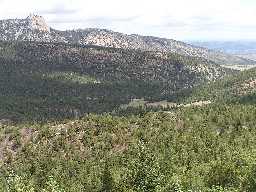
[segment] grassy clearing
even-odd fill
[[[89,77],[90,76],[80,75],[76,73],[70,72],[55,72],[47,74],[47,77],[57,80],[61,82],[68,82],[81,84],[90,83],[100,83],[100,81],[95,78]]]
[[[119,107],[122,109],[124,109],[128,107],[138,107],[143,106],[152,107],[150,106],[155,107],[160,106],[164,108],[171,107],[181,107],[200,106],[207,104],[210,104],[211,102],[210,100],[204,101],[199,101],[187,104],[180,104],[172,102],[169,102],[166,100],[161,101],[157,102],[151,102],[151,103],[147,101],[142,98],[143,99],[132,99],[130,103],[126,104],[123,104]]]
[[[242,71],[250,69],[254,67],[256,67],[256,65],[221,65],[222,67],[229,68],[237,70]]]

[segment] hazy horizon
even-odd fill
[[[256,42],[256,38],[254,39],[202,39],[196,40],[198,39],[188,40],[182,40],[185,42]]]

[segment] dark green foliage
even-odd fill
[[[127,103],[133,98],[144,98],[147,100],[161,100],[162,94],[171,92],[217,79],[216,73],[221,76],[231,72],[211,62],[198,58],[188,57],[172,54],[131,50],[114,49],[101,47],[59,44],[24,42],[0,41],[0,61],[0,119],[6,119],[12,123],[41,122],[69,119],[80,118],[89,113],[106,113],[118,109],[121,104]],[[211,71],[198,72],[197,67],[199,64],[208,68]]]
[[[229,103],[236,104],[234,103],[247,104],[256,104],[255,96],[256,86],[255,80],[256,74],[256,66],[246,71],[242,71],[237,73],[218,80],[214,82],[204,85],[199,86],[192,88],[181,90],[174,93],[170,94],[163,95],[163,99],[165,99],[176,102],[189,102],[210,100],[216,103]]]
[[[144,142],[139,142],[137,147],[138,149],[134,151],[137,152],[137,158],[135,158],[133,164],[130,164],[128,168],[130,172],[128,183],[132,188],[135,191],[147,192],[156,191],[159,186],[160,188],[161,184],[162,176],[160,172],[160,167],[158,163],[154,153],[150,152],[143,143]]]
[[[106,158],[104,165],[104,167],[101,180],[102,180],[102,187],[101,192],[109,192],[114,191],[114,185],[113,181],[114,182],[110,171],[109,168],[108,161]]]
[[[199,61],[214,65],[198,58],[192,58],[169,54],[161,57],[155,52],[129,51],[96,47],[72,46],[42,43],[1,42],[1,46],[8,48],[1,49],[0,66],[1,64],[0,77],[0,148],[0,189],[7,191],[64,191],[113,192],[118,191],[129,192],[156,191],[160,192],[203,191],[225,192],[256,191],[255,182],[256,115],[254,82],[255,78],[255,68],[206,85],[189,88],[193,85],[207,81],[202,74],[188,72],[186,66],[195,67]],[[200,100],[211,100],[213,104],[198,107],[194,106],[186,107],[179,106],[166,108],[167,112],[161,111],[162,106],[119,109],[120,104],[129,102],[131,98],[144,98],[151,102],[165,99],[179,103]],[[178,79],[173,78],[177,72],[181,72]],[[222,75],[228,72],[219,70]],[[158,72],[158,65],[162,67]],[[92,113],[102,113],[97,115]]]
[[[221,186],[225,188],[229,188],[236,184],[239,179],[237,174],[236,171],[237,168],[233,164],[222,162],[218,162],[220,163],[217,163],[211,167],[208,174],[207,173],[206,181],[207,187],[208,185],[211,189],[212,186]]]
[[[255,163],[254,150],[256,146],[256,121],[255,117],[256,107],[249,105],[210,105],[208,106],[172,109],[168,112],[149,112],[139,116],[121,117],[106,115],[89,115],[80,120],[66,121],[59,123],[40,125],[34,125],[6,127],[0,131],[6,133],[6,139],[0,144],[5,148],[1,174],[8,178],[8,172],[4,171],[7,164],[16,178],[15,182],[19,182],[18,178],[22,179],[24,187],[33,187],[36,191],[55,189],[66,191],[180,191],[190,190],[195,191],[253,191],[255,187]],[[23,145],[12,148],[13,142],[5,140],[17,134],[17,129]],[[7,187],[3,180],[0,185]]]

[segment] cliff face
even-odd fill
[[[137,49],[151,51],[158,51],[174,53],[187,56],[201,57],[222,64],[228,63],[237,64],[252,62],[248,59],[243,59],[235,56],[213,51],[203,48],[194,46],[181,42],[169,39],[147,36],[134,35],[128,35],[104,29],[91,28],[75,30],[60,31],[50,28],[41,16],[31,15],[24,19],[16,19],[0,20],[0,40],[9,40],[30,41],[49,42],[68,43],[72,44],[93,45],[108,47],[128,49]]]
[[[46,40],[51,38],[50,32],[50,28],[45,21],[41,16],[31,15],[30,15],[25,19],[12,19],[4,20],[0,21],[0,39],[5,40],[25,40],[46,41]]]

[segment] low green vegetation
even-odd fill
[[[182,107],[166,112],[150,112],[145,114],[142,110],[139,116],[120,117],[107,115],[87,115],[84,119],[47,124],[37,125],[3,126],[0,133],[2,135],[0,157],[1,157],[0,188],[12,191],[62,191],[187,191],[256,191],[255,176],[256,121],[255,117],[256,111],[255,106],[247,105],[207,105],[202,107],[193,106],[188,108]]]

